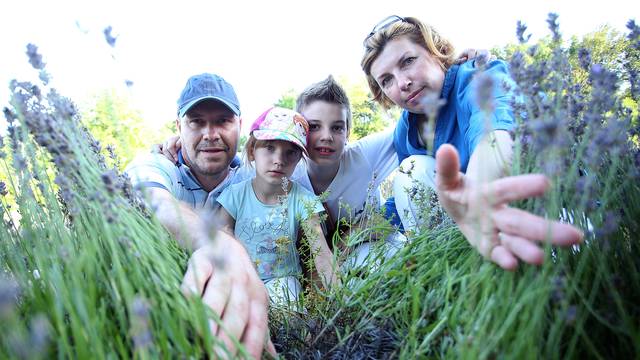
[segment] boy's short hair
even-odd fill
[[[337,83],[331,74],[327,78],[319,82],[313,84],[306,88],[298,97],[296,101],[296,111],[301,113],[304,107],[315,101],[323,101],[343,106],[346,110],[346,120],[347,132],[352,128],[352,114],[349,99],[343,87]]]

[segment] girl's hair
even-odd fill
[[[361,66],[367,77],[368,84],[375,100],[385,108],[389,108],[395,104],[385,95],[375,79],[371,75],[371,67],[373,63],[383,51],[387,43],[403,36],[407,36],[410,40],[426,49],[439,63],[443,70],[447,70],[454,62],[455,58],[454,49],[453,45],[446,39],[441,36],[432,26],[428,25],[413,17],[406,17],[398,21],[387,26],[370,35],[364,42],[365,48],[365,52],[361,62]]]
[[[269,142],[275,140],[258,140],[251,134],[248,139],[245,145],[243,153],[243,160],[245,165],[251,168],[252,166],[252,162],[251,158],[254,157],[254,152],[257,147],[263,146]],[[301,160],[305,162],[305,157],[301,155]],[[301,149],[301,153],[303,153]]]

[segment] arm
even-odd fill
[[[306,220],[306,223],[304,229],[306,238],[307,238],[316,269],[326,287],[328,285],[332,286],[337,284],[337,277],[334,271],[332,251],[328,247],[327,243],[322,231],[318,214],[314,214]]]
[[[510,167],[513,153],[513,141],[509,133],[503,130],[497,130],[490,133],[479,142],[469,161],[466,176],[472,182],[486,183],[497,179],[507,174],[508,168]]]
[[[235,337],[241,341],[253,357],[257,358],[261,356],[267,334],[267,317],[268,297],[263,284],[254,270],[252,263],[243,246],[229,232],[229,214],[225,211],[228,218],[222,217],[222,229],[210,235],[204,220],[190,207],[174,198],[168,191],[158,188],[149,188],[150,199],[158,219],[176,238],[181,245],[190,249],[195,249],[190,259],[181,287],[186,295],[202,296],[202,301],[206,304],[217,314],[222,314],[221,320],[223,331],[215,322],[210,321],[211,331],[225,343],[227,349],[233,354],[236,350],[231,338]],[[269,339],[266,348],[268,352],[275,354],[275,349]]]
[[[206,230],[207,228],[199,215],[188,205],[178,200],[167,190],[160,188],[147,188],[147,194],[149,197],[151,207],[154,209],[156,217],[159,221],[175,238],[181,246],[192,251],[204,246],[209,240],[209,235]]]

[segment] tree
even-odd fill
[[[122,170],[140,151],[149,151],[151,144],[162,141],[176,132],[172,123],[156,128],[146,126],[139,111],[132,106],[128,98],[119,94],[114,89],[100,92],[90,101],[82,115],[82,122],[102,145],[102,150],[105,156],[109,155],[105,148],[111,145],[118,160],[118,167]]]

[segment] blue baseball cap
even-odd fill
[[[229,108],[235,115],[240,116],[239,102],[236,94],[232,86],[221,77],[215,74],[204,73],[190,77],[177,102],[178,108],[178,116],[182,117],[195,105],[204,100],[210,99],[219,101]]]

